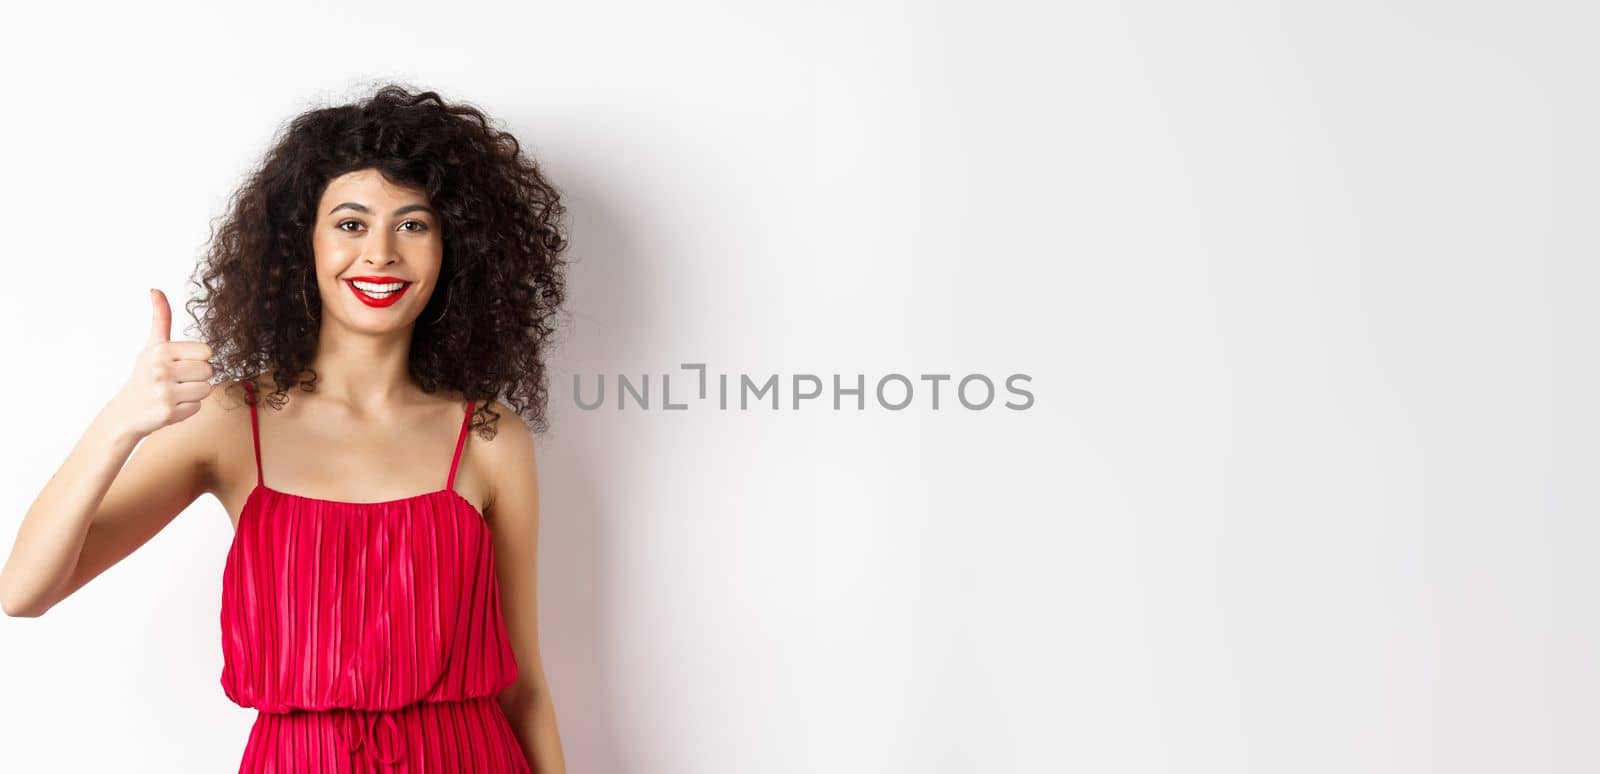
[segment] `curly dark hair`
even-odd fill
[[[548,379],[543,361],[552,343],[565,293],[563,252],[567,246],[559,194],[511,133],[494,128],[483,111],[467,102],[448,103],[433,91],[417,91],[389,82],[358,103],[310,109],[281,127],[264,159],[232,197],[190,282],[201,289],[185,306],[212,352],[216,374],[254,384],[256,375],[270,371],[276,390],[258,393],[271,404],[281,407],[291,387],[313,392],[317,375],[310,367],[322,318],[311,237],[318,202],[330,180],[354,170],[372,168],[392,183],[421,189],[440,215],[443,252],[438,289],[415,323],[409,356],[411,376],[423,391],[456,390],[485,408],[474,420],[474,430],[495,425],[494,399],[499,396],[539,432],[547,430]]]

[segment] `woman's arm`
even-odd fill
[[[46,611],[150,539],[210,486],[211,446],[201,422],[183,422],[200,411],[201,401],[211,393],[210,347],[195,341],[170,342],[170,308],[160,290],[152,291],[153,316],[151,333],[127,384],[103,408],[28,509],[0,575],[0,606],[10,616],[35,617]]]
[[[493,537],[497,578],[500,586],[502,611],[518,666],[518,679],[498,698],[534,770],[540,774],[566,774],[553,699],[540,657],[537,598],[537,560],[540,513],[534,440],[526,424],[505,404],[496,402],[503,425],[493,443],[484,445],[492,498],[486,513]]]

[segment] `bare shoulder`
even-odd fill
[[[249,437],[249,420],[244,387],[236,380],[226,380],[216,384],[201,402],[201,410],[184,421],[163,429],[184,437],[198,449],[205,459],[210,479],[208,489],[213,492],[225,483],[223,479],[228,472],[219,469],[219,461],[227,457],[242,432],[247,444]]]
[[[470,443],[476,446],[482,473],[486,480],[488,503],[486,513],[493,521],[510,508],[522,509],[532,497],[536,496],[536,466],[534,438],[530,427],[525,420],[503,401],[497,399],[491,404],[496,416],[491,437],[474,429]]]
[[[486,469],[495,473],[514,472],[531,461],[534,453],[533,433],[525,420],[503,401],[497,399],[491,403],[496,415],[490,430],[472,430],[471,443],[479,447],[481,459]],[[485,407],[479,406],[476,410],[481,412]]]
[[[247,423],[248,409],[246,402],[246,392],[241,382],[237,380],[225,380],[214,385],[209,393],[201,400],[201,410],[182,424],[194,423],[196,431],[205,432],[222,432],[238,423],[242,416]]]

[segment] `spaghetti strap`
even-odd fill
[[[254,387],[248,382],[241,382],[249,397],[247,402],[249,406],[251,422],[252,438],[255,460],[258,474],[257,485],[264,485],[263,479],[259,433]]]
[[[449,472],[445,489],[453,491],[455,478],[462,449],[467,437],[473,414],[474,401],[467,401],[465,405],[465,415],[459,433]]]

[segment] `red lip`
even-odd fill
[[[371,307],[387,307],[397,302],[411,287],[412,282],[395,277],[377,276],[360,276],[345,278],[343,281],[359,301]],[[359,280],[364,282],[381,283],[405,282],[401,288],[382,298],[377,298],[369,295],[355,286],[351,280]]]

